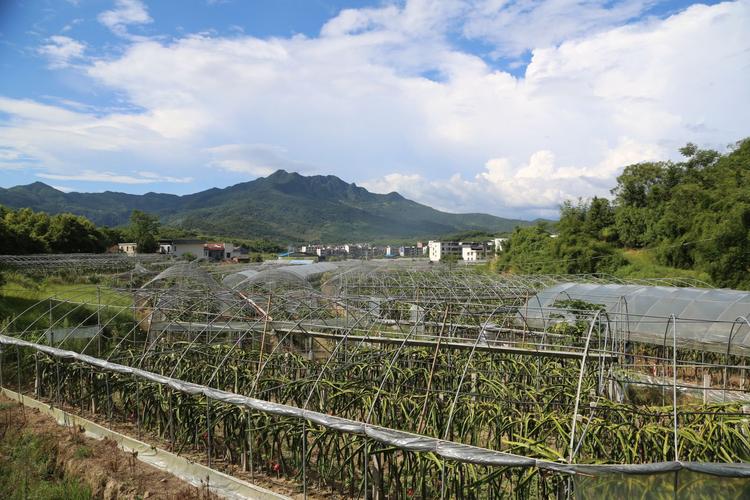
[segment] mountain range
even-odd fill
[[[214,188],[183,196],[159,193],[136,195],[109,191],[98,193],[63,192],[41,182],[4,189],[0,187],[0,204],[14,208],[28,208],[53,214],[67,212],[87,217],[98,225],[115,226],[127,224],[132,210],[137,209],[157,215],[165,225],[208,234],[242,238],[266,238],[277,241],[312,241],[335,242],[437,237],[443,235],[465,231],[506,232],[519,225],[530,225],[529,221],[509,219],[479,213],[457,214],[443,212],[405,198],[396,192],[377,194],[332,175],[303,176],[297,173],[279,170],[270,175],[224,188]]]

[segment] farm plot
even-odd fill
[[[527,321],[530,297],[560,277],[488,278],[466,273],[347,267],[344,273],[329,272],[310,287],[280,286],[277,272],[272,288],[259,281],[236,280],[233,289],[224,285],[208,269],[183,264],[130,291],[133,305],[81,302],[88,315],[76,316],[81,326],[96,326],[91,337],[75,340],[75,326],[54,343],[25,316],[8,324],[0,338],[2,352],[1,384],[115,423],[131,423],[138,432],[167,443],[177,453],[200,453],[210,466],[287,478],[299,484],[300,494],[315,490],[348,497],[405,498],[498,498],[507,496],[557,498],[599,491],[633,491],[630,473],[698,474],[703,484],[715,474],[737,478],[749,473],[744,463],[750,456],[742,353],[701,351],[697,345],[678,346],[676,334],[657,344],[628,338],[627,322],[594,302],[558,303],[545,308],[548,324],[540,328]],[[80,312],[51,308],[46,303],[46,330]],[[723,402],[712,402],[703,397],[708,390],[723,390]],[[691,393],[697,377],[713,384]],[[728,481],[741,493],[745,480]]]

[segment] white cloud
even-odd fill
[[[136,176],[104,171],[85,170],[76,174],[63,174],[37,173],[36,176],[45,179],[75,181],[94,182],[103,182],[121,184],[135,184],[166,183],[189,183],[194,180],[189,177],[177,178],[179,177],[164,176],[151,172],[138,172]]]
[[[74,192],[74,189],[69,187],[56,185],[49,186],[64,193]]]
[[[0,146],[0,170],[22,170],[28,167],[32,167],[34,162],[33,158],[14,148]]]
[[[132,171],[132,165],[157,165],[161,174],[195,178],[204,185],[216,185],[226,178],[263,175],[278,168],[331,173],[385,192],[395,189],[412,198],[452,211],[480,211],[519,215],[553,211],[564,198],[607,193],[620,169],[627,163],[670,155],[688,140],[716,148],[745,136],[750,128],[750,102],[746,99],[750,72],[750,4],[746,1],[692,7],[665,20],[649,19],[622,27],[612,27],[630,14],[603,15],[593,34],[564,31],[545,47],[535,49],[523,79],[493,68],[480,58],[454,47],[446,33],[464,28],[454,19],[468,19],[472,11],[462,2],[409,2],[404,6],[344,11],[321,29],[321,36],[260,39],[249,36],[188,36],[171,41],[135,40],[121,54],[89,63],[84,70],[97,84],[124,97],[132,112],[96,112],[40,104],[32,101],[0,98],[0,111],[8,117],[0,128],[0,144],[9,144],[55,175],[66,175],[69,164],[92,170],[102,164],[115,175]],[[592,2],[594,10],[615,8]],[[534,9],[552,8],[533,2]]]
[[[523,163],[515,166],[508,158],[492,158],[485,163],[484,170],[472,178],[466,179],[459,173],[443,179],[427,179],[421,175],[392,173],[379,178],[363,182],[363,186],[372,191],[382,193],[396,191],[407,197],[423,201],[437,208],[453,212],[478,210],[478,201],[494,211],[502,210],[511,215],[553,216],[561,202],[579,197],[590,198],[594,196],[607,197],[612,186],[612,179],[622,166],[645,161],[657,160],[664,157],[665,152],[657,146],[638,143],[625,139],[619,145],[605,153],[603,159],[594,167],[559,166],[553,152],[545,150],[536,151]]]
[[[117,35],[125,38],[140,39],[128,33],[128,26],[135,24],[145,24],[153,22],[144,3],[140,0],[116,0],[114,9],[102,12],[98,17],[98,21],[108,28]]]
[[[38,53],[48,58],[50,68],[64,68],[70,66],[73,61],[82,59],[86,48],[85,44],[66,36],[56,35],[48,38],[46,43],[37,49]]]
[[[620,1],[598,0],[527,0],[513,1],[479,0],[474,3],[474,8],[466,12],[467,19],[461,30],[466,37],[484,40],[495,46],[494,54],[498,56],[517,56],[534,49],[556,46],[562,42],[579,37],[588,37],[597,32],[612,28],[637,17],[658,1],[656,0],[626,0]]]
[[[64,32],[68,32],[72,30],[75,26],[83,22],[85,20],[82,18],[75,18],[63,27],[61,31]]]
[[[210,156],[208,166],[230,172],[249,174],[253,176],[266,176],[280,169],[301,172],[303,173],[311,167],[302,162],[291,160],[286,157],[287,152],[283,147],[265,144],[227,144],[204,149]]]

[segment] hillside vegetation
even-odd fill
[[[108,246],[115,244],[122,238],[121,232],[95,226],[91,221],[84,217],[66,213],[51,216],[43,212],[36,212],[28,208],[13,210],[0,205],[0,254],[64,253],[95,253],[104,252]]]
[[[514,230],[504,251],[495,264],[500,271],[547,273],[610,273],[622,276],[640,277],[646,272],[652,276],[677,275],[709,280],[719,287],[750,288],[750,138],[737,143],[725,154],[710,150],[702,150],[691,144],[680,149],[684,160],[641,163],[626,167],[612,190],[613,201],[596,197],[589,201],[567,202],[561,208],[556,238],[550,238],[548,229],[544,224]]]
[[[305,176],[280,170],[271,175],[222,189],[216,188],[184,196],[152,193],[137,195],[110,192],[98,193],[63,193],[42,183],[0,190],[0,204],[15,208],[28,207],[53,214],[67,212],[85,216],[98,225],[118,226],[126,223],[134,209],[157,215],[163,225],[189,231],[243,238],[266,238],[281,242],[321,241],[326,242],[389,240],[428,238],[464,231],[485,231],[493,234],[512,230],[519,225],[530,225],[528,221],[506,219],[485,214],[455,214],[443,212],[407,199],[397,193],[377,194],[333,176]]]

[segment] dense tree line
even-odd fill
[[[51,216],[43,212],[35,212],[27,208],[15,210],[0,206],[0,254],[66,253],[94,253],[103,252],[110,246],[117,243],[122,236],[121,231],[104,227],[97,227],[85,217],[65,213]]]
[[[625,264],[621,249],[647,249],[653,252],[658,263],[675,268],[705,271],[717,286],[750,288],[750,138],[733,145],[725,155],[713,150],[701,150],[691,143],[680,149],[684,160],[640,163],[625,167],[612,191],[613,201],[601,198],[562,204],[556,239],[550,237],[550,228],[543,225],[516,229],[498,261],[500,269],[545,273],[574,273],[611,272]]]
[[[16,255],[42,253],[101,253],[120,242],[135,242],[140,253],[150,253],[159,250],[158,238],[174,239],[188,237],[194,238],[199,237],[197,233],[161,226],[158,217],[136,209],[131,213],[129,225],[119,228],[98,227],[86,217],[65,213],[51,216],[44,212],[36,212],[28,208],[14,210],[0,205],[0,254]],[[244,246],[254,253],[271,253],[284,250],[279,244],[266,240],[244,240],[230,239],[234,244]]]

